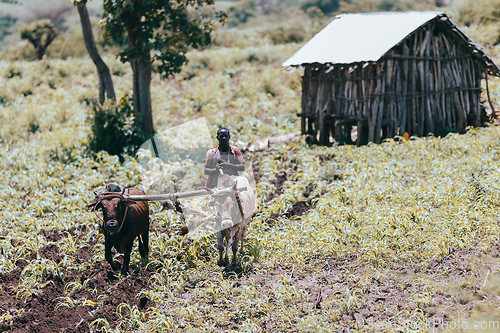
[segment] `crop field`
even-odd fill
[[[500,327],[500,127],[470,128],[465,134],[390,139],[379,145],[318,147],[306,145],[304,139],[258,152],[243,152],[252,167],[256,182],[257,206],[238,262],[223,268],[217,266],[216,235],[192,239],[178,231],[184,222],[180,213],[164,209],[158,201],[150,203],[150,262],[142,262],[135,243],[131,258],[130,275],[125,277],[113,272],[104,258],[104,236],[99,231],[99,222],[86,206],[108,184],[144,186],[136,159],[128,157],[123,161],[102,151],[94,159],[87,153],[92,109],[89,103],[97,94],[97,81],[94,64],[88,58],[48,59],[37,62],[0,60],[0,331],[25,332],[391,332],[496,332]],[[271,43],[267,28],[228,29],[218,35],[218,46],[189,53],[190,62],[174,79],[162,80],[154,75],[152,87],[154,122],[158,131],[204,117],[213,135],[219,126],[227,126],[232,132],[232,142],[251,142],[265,137],[283,135],[300,130],[300,70],[291,73],[280,66],[300,45]],[[133,76],[129,67],[108,55],[104,59],[111,68],[118,97],[131,93]],[[500,83],[489,80],[492,103],[500,106]],[[495,61],[500,61],[498,47],[486,50]],[[304,28],[317,31],[313,25]]]

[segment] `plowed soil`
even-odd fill
[[[405,266],[394,265],[382,274],[360,264],[356,255],[341,259],[329,257],[307,259],[304,267],[278,267],[271,271],[265,271],[254,262],[255,270],[237,273],[237,285],[258,285],[261,292],[267,294],[273,287],[277,276],[289,277],[289,284],[297,290],[304,290],[307,296],[293,305],[304,310],[303,314],[334,310],[330,301],[332,295],[341,295],[346,302],[340,318],[336,319],[336,323],[347,330],[371,327],[369,331],[384,332],[384,322],[397,323],[410,330],[415,327],[406,327],[401,314],[420,311],[426,320],[422,330],[442,329],[443,323],[456,321],[456,314],[465,311],[473,312],[476,308],[484,312],[482,301],[487,299],[490,305],[500,308],[500,300],[494,281],[500,281],[500,245],[495,245],[486,253],[474,250],[456,250],[443,260],[432,262],[427,270],[417,271],[409,264]],[[112,328],[116,327],[119,317],[117,309],[122,302],[145,312],[155,304],[144,296],[138,297],[141,291],[150,289],[148,282],[158,267],[150,266],[132,269],[127,277],[116,277],[106,261],[97,262],[86,271],[66,270],[62,267],[59,275],[46,274],[41,283],[43,287],[31,295],[19,295],[19,287],[23,270],[33,259],[48,259],[60,264],[60,247],[50,242],[57,242],[69,234],[76,239],[86,234],[85,226],[56,232],[40,231],[49,244],[23,259],[17,261],[15,269],[0,275],[0,315],[11,314],[11,319],[0,322],[0,332],[88,332],[90,322],[104,317]],[[298,201],[287,211],[282,214],[288,218],[307,214],[318,194],[313,197],[314,185],[310,184],[305,190],[302,201]],[[90,250],[99,240],[93,240],[76,252],[73,259],[77,264],[91,262],[94,255]],[[271,200],[280,192],[289,175],[284,171],[275,175],[276,194],[271,195],[266,199]],[[196,287],[183,289],[177,297],[187,300],[193,298]],[[68,282],[80,281],[81,285],[68,294]],[[264,331],[273,331],[273,322],[263,322],[260,327]],[[226,327],[220,327],[220,331],[238,330],[238,323],[232,323]],[[234,304],[223,311],[238,311],[238,304]],[[357,305],[351,307],[348,303],[350,298],[357,299]],[[351,295],[350,290],[355,285],[359,294]],[[67,299],[80,301],[76,304],[64,303]],[[235,279],[234,274],[226,274],[225,278]],[[23,240],[12,240],[13,246]],[[271,216],[271,221],[279,216]],[[425,296],[432,295],[431,300]]]
[[[0,275],[0,314],[11,313],[11,321],[0,323],[0,331],[21,332],[88,332],[90,323],[99,318],[105,318],[111,327],[115,327],[118,318],[117,307],[124,303],[144,311],[155,305],[145,297],[136,297],[140,292],[149,288],[148,280],[155,271],[155,267],[138,268],[125,278],[116,278],[106,262],[99,262],[86,271],[63,271],[58,277],[50,274],[43,279],[44,287],[24,299],[18,295],[16,290],[24,267],[29,263],[25,260],[19,260],[13,270]],[[429,306],[423,310],[427,319],[426,329],[439,328],[443,322],[454,320],[453,314],[473,307],[484,299],[489,297],[488,290],[483,290],[485,278],[494,278],[498,272],[500,246],[496,245],[486,254],[462,250],[452,253],[447,259],[433,263],[427,271],[416,271],[410,267],[393,267],[390,280],[371,279],[362,294],[357,296],[363,298],[363,307],[345,311],[338,323],[344,327],[354,329],[396,319],[395,315],[402,311],[410,312],[415,310],[414,296],[423,290],[417,277],[429,279],[429,285],[456,285],[456,288],[449,288],[437,293]],[[354,256],[340,261],[334,258],[314,259],[307,263],[307,267],[315,267],[315,270],[294,272],[294,268],[280,267],[264,275],[251,272],[239,275],[238,285],[257,284],[264,292],[272,287],[276,276],[290,276],[290,285],[299,290],[306,290],[308,297],[296,305],[315,311],[329,305],[327,300],[333,294],[345,293],[353,283],[359,285],[370,273],[357,262]],[[39,249],[37,256],[59,262],[58,246],[51,244]],[[82,282],[86,281],[85,286],[65,295],[66,283],[76,280]],[[88,261],[93,255],[88,249],[80,249],[75,255],[77,261]],[[65,296],[78,300],[84,299],[90,302],[70,307],[62,305]],[[59,240],[62,233],[45,233],[46,239]],[[189,299],[194,290],[188,288],[179,297]],[[98,310],[93,309],[91,302],[102,303]],[[471,262],[475,264],[473,272],[467,268]],[[237,324],[220,330],[237,329]],[[271,327],[261,327],[265,331],[273,331]],[[72,229],[72,233],[77,237],[79,231]],[[27,260],[37,259],[33,253]]]
[[[143,268],[122,279],[117,279],[106,262],[99,262],[93,265],[91,269],[84,271],[63,270],[60,275],[56,276],[49,274],[43,278],[44,287],[37,292],[23,299],[17,293],[17,288],[23,268],[28,264],[26,260],[18,260],[14,269],[7,273],[0,275],[0,314],[8,312],[14,316],[10,322],[0,322],[0,331],[21,332],[89,332],[89,323],[98,318],[106,318],[112,327],[117,319],[117,306],[122,303],[126,303],[131,306],[136,305],[142,310],[148,309],[152,305],[147,298],[136,298],[137,294],[148,287],[147,281],[154,271],[154,267]],[[56,262],[60,261],[58,245],[51,244],[41,247],[37,254],[41,258],[50,259]],[[80,248],[75,255],[76,262],[88,262],[93,255],[88,249]],[[67,283],[76,280],[82,283],[86,281],[85,286],[76,290],[69,294],[64,293]],[[62,304],[66,296],[72,299],[86,299],[88,303],[69,307]],[[62,237],[62,233],[48,233],[41,231],[48,240],[57,241]],[[94,313],[92,302],[104,304]],[[68,231],[78,238],[78,230],[72,229]],[[36,254],[32,254],[27,260],[33,260],[37,258]]]

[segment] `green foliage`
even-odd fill
[[[88,56],[83,39],[81,28],[75,28],[59,34],[58,37],[53,40],[47,48],[45,54],[46,58],[66,59],[71,57],[74,58],[87,58]],[[9,46],[2,52],[0,53],[0,57],[5,60],[34,60],[35,54],[33,46],[25,42],[19,42]]]
[[[87,50],[86,50],[81,29],[82,28],[72,29],[64,33],[60,33],[56,39],[50,44],[46,51],[46,56],[50,58],[64,59],[71,58],[69,57],[75,58],[88,57]]]
[[[7,46],[3,52],[0,52],[0,58],[7,60],[13,61],[22,60],[27,60],[32,61],[35,57],[35,51],[32,45],[26,41],[20,42]]]
[[[187,61],[186,54],[190,47],[196,48],[207,45],[211,42],[211,34],[216,17],[223,22],[225,17],[223,13],[204,9],[213,4],[213,0],[198,0],[179,1],[167,0],[155,1],[151,0],[145,1],[121,1],[104,0],[104,7],[103,17],[101,21],[105,38],[109,40],[121,40],[126,33],[134,48],[129,48],[118,55],[124,63],[133,59],[144,61],[152,57],[152,61],[157,63],[156,67],[161,75],[167,77],[179,72],[181,67]]]
[[[457,22],[458,23],[468,26],[472,24],[487,24],[494,23],[498,24],[500,20],[500,0],[466,0],[456,5],[456,9],[458,13]]]
[[[399,5],[398,1],[394,0],[384,0],[382,1],[376,5],[377,10],[380,11],[396,11],[401,10],[401,7]]]
[[[0,106],[2,105],[6,105],[9,101],[8,97],[3,95],[0,95]]]
[[[319,8],[325,15],[329,15],[336,12],[339,8],[339,0],[302,0],[300,6],[302,10],[307,11],[309,8],[314,7]]]
[[[443,6],[442,0],[425,0],[421,1],[403,0],[347,0],[343,1],[341,0],[339,3],[338,13],[361,13],[383,11],[424,11],[435,10],[438,5]]]
[[[239,264],[223,269],[216,266],[215,235],[191,241],[174,231],[183,223],[180,213],[161,211],[161,205],[151,203],[150,264],[143,268],[135,245],[130,266],[151,277],[143,280],[137,296],[114,306],[118,321],[92,317],[89,331],[113,331],[184,332],[188,331],[295,332],[336,332],[346,330],[395,332],[428,322],[435,299],[460,307],[453,295],[439,291],[433,281],[447,281],[448,285],[457,284],[446,272],[458,271],[449,259],[469,251],[483,252],[497,245],[500,235],[498,220],[500,173],[496,166],[500,160],[500,128],[470,129],[466,135],[450,134],[443,138],[430,137],[401,141],[388,140],[380,145],[311,147],[301,142],[244,154],[259,174],[256,191],[259,208],[249,227]],[[8,273],[25,261],[19,285],[14,285],[18,298],[0,318],[6,322],[24,311],[22,300],[45,292],[49,275],[63,277],[65,294],[75,293],[101,299],[95,302],[68,296],[50,301],[53,307],[77,307],[101,314],[108,295],[95,295],[91,285],[97,281],[94,276],[82,282],[83,272],[100,267],[97,276],[106,276],[102,237],[93,216],[84,206],[107,183],[142,185],[136,159],[125,157],[123,162],[103,150],[90,157],[86,152],[92,130],[89,104],[94,105],[91,117],[101,112],[101,135],[107,119],[121,137],[108,140],[128,140],[134,124],[129,101],[101,106],[92,104],[96,80],[95,67],[89,59],[45,59],[37,63],[22,61],[13,62],[2,59],[0,63],[0,93],[8,102],[0,106],[0,190],[1,273]],[[295,114],[300,111],[301,71],[287,72],[279,65],[299,48],[298,44],[274,45],[266,34],[273,32],[274,26],[220,30],[221,43],[217,48],[188,52],[189,64],[176,79],[163,80],[153,76],[154,115],[159,131],[204,115],[213,131],[221,125],[231,128],[233,141],[250,141],[300,130],[300,121]],[[494,259],[488,279],[478,271],[458,270],[461,281],[481,280],[474,291],[495,293],[470,307],[476,309],[497,299],[498,281]],[[130,90],[131,71],[112,56],[105,60],[121,76],[116,78],[116,90],[121,96]],[[59,262],[32,256],[47,245],[57,245]],[[301,216],[290,216],[288,211],[298,203],[311,199],[311,208]],[[363,327],[353,317],[366,312],[368,303],[374,329]],[[126,278],[110,282],[105,288],[117,293],[131,281]],[[500,95],[499,80],[490,80],[490,91],[495,105]],[[277,191],[276,174],[285,170],[286,179]],[[146,297],[153,306],[138,310],[140,298]],[[499,47],[487,49],[496,62],[500,58]],[[50,240],[43,233],[60,232],[61,240]],[[303,192],[310,184],[315,184],[307,200]],[[70,235],[68,230],[76,226],[86,231]],[[433,282],[419,281],[428,271]],[[304,14],[304,30],[311,25]],[[92,254],[85,261],[78,253]],[[33,94],[22,97],[22,92],[29,89]],[[458,293],[465,292],[457,285]]]
[[[308,31],[294,21],[293,21],[277,29],[272,33],[270,37],[273,43],[274,44],[301,43],[305,41],[309,36]]]
[[[486,47],[490,48],[500,43],[500,25],[497,23],[493,23],[489,24],[472,24],[468,26],[463,27],[462,30],[472,41],[482,47]]]
[[[236,28],[222,29],[217,31],[214,43],[218,46],[231,47],[237,47],[243,49],[251,46],[255,47],[261,45],[273,44],[278,45],[289,43],[303,43],[310,39],[324,27],[330,20],[320,12],[310,7],[307,14],[299,11],[288,16],[284,19],[276,15],[269,16],[275,19],[269,19],[273,22],[272,24],[262,25],[262,21],[259,21],[259,17],[253,18],[247,23],[247,28],[240,27]]]
[[[20,34],[21,38],[29,41],[34,44],[42,43],[48,31],[53,28],[51,20],[47,19],[43,19],[31,23],[26,25],[21,26],[20,30]]]
[[[47,19],[43,19],[31,23],[20,28],[21,39],[26,39],[32,44],[35,49],[35,60],[41,60],[43,57],[47,48],[55,38],[57,35],[57,31],[53,26],[51,20]]]
[[[89,143],[89,150],[95,154],[103,150],[112,155],[118,155],[122,161],[127,156],[135,156],[136,151],[147,138],[143,134],[139,127],[135,125],[131,102],[128,96],[124,96],[116,106],[113,101],[108,101],[104,104],[92,103],[93,112],[90,118],[92,132]]]
[[[237,3],[230,7],[228,11],[229,25],[232,26],[236,26],[240,24],[245,23],[251,18],[257,16],[256,2],[253,0],[244,0]]]
[[[500,29],[499,25],[500,19],[500,0],[486,0],[474,1],[466,0],[457,4],[454,9],[457,23],[465,25],[464,32],[475,42],[487,46],[492,46],[500,43]]]

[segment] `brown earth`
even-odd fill
[[[460,249],[453,251],[444,259],[431,262],[428,269],[418,271],[409,264],[404,266],[395,264],[388,268],[378,271],[361,263],[355,254],[341,259],[332,257],[310,258],[300,267],[280,266],[270,271],[265,271],[255,262],[255,268],[245,272],[236,268],[223,269],[224,277],[230,279],[238,278],[236,286],[258,284],[263,295],[268,293],[280,275],[289,277],[289,284],[297,290],[304,290],[307,296],[293,305],[303,309],[300,315],[336,313],[335,322],[348,330],[383,323],[386,319],[404,325],[400,314],[420,311],[427,320],[427,329],[440,328],[438,324],[455,320],[457,313],[484,313],[486,301],[490,308],[500,309],[500,276],[500,245],[496,245],[486,252]],[[117,308],[122,302],[144,311],[155,305],[145,297],[136,297],[141,291],[149,289],[149,279],[158,267],[138,268],[126,277],[118,279],[105,261],[95,263],[90,269],[84,271],[68,270],[61,265],[61,273],[56,276],[49,274],[44,277],[42,283],[44,287],[23,299],[17,290],[22,272],[29,262],[38,258],[48,259],[60,264],[61,260],[59,245],[50,242],[58,242],[69,234],[75,239],[87,234],[86,226],[56,232],[40,231],[48,243],[39,250],[16,262],[16,268],[0,275],[0,315],[11,314],[12,320],[0,322],[0,331],[23,332],[88,332],[90,323],[99,318],[105,318],[112,328],[116,327],[118,319]],[[293,216],[300,217],[313,207],[313,201],[318,195],[311,197],[315,184],[309,184],[303,193],[304,199],[293,204],[289,210],[282,214],[288,218]],[[99,240],[93,240],[73,254],[75,263],[91,262],[94,255],[90,250]],[[278,196],[289,174],[284,171],[276,174],[273,181]],[[68,282],[79,281],[85,285],[68,294],[64,292]],[[190,299],[198,286],[182,290],[178,296],[184,299]],[[63,305],[66,295],[73,300],[88,300],[71,307]],[[273,331],[273,323],[263,322],[260,327],[265,331]],[[238,322],[225,327],[220,327],[220,332],[238,328]],[[332,298],[341,299],[347,303],[330,302]],[[430,296],[424,301],[418,301],[418,296]],[[12,244],[20,244],[23,240],[11,240]],[[102,304],[96,309],[92,306],[92,302]],[[262,178],[261,174],[254,170],[256,178]],[[237,311],[238,304],[234,304],[233,311]],[[348,300],[353,300],[353,304],[347,304]],[[277,219],[277,214],[269,219]]]
[[[489,279],[494,283],[500,279],[500,245],[495,245],[486,253],[470,250],[456,250],[443,260],[433,261],[428,269],[419,271],[409,266],[394,266],[384,272],[385,278],[374,274],[374,270],[361,264],[355,255],[343,259],[333,258],[311,258],[301,267],[278,267],[272,271],[264,272],[260,269],[238,272],[238,285],[258,284],[263,295],[275,285],[277,276],[289,277],[289,284],[297,290],[307,291],[307,297],[294,305],[303,309],[303,315],[314,313],[340,313],[337,323],[346,328],[354,329],[369,325],[375,325],[386,320],[398,321],[401,313],[421,309],[428,321],[436,326],[440,323],[454,320],[456,312],[479,310],[486,299],[492,300],[492,306],[498,307],[497,290],[485,283]],[[117,306],[122,303],[137,306],[140,311],[145,311],[154,305],[146,297],[136,298],[138,294],[149,287],[148,280],[155,271],[154,267],[136,269],[131,275],[120,279],[115,277],[106,262],[98,262],[86,271],[76,271],[64,270],[57,276],[50,274],[43,279],[44,287],[24,300],[15,294],[22,271],[29,261],[36,259],[36,254],[32,254],[24,260],[19,260],[13,270],[0,275],[0,314],[11,313],[12,321],[0,323],[0,331],[23,332],[87,332],[91,322],[98,318],[106,318],[111,327],[115,327],[118,319]],[[37,256],[57,262],[61,260],[57,244],[49,244],[39,249]],[[426,287],[422,285],[422,279],[426,280],[429,287],[438,288],[427,305],[415,302],[415,295],[421,294]],[[64,295],[76,300],[84,299],[97,303],[102,301],[102,306],[96,310],[90,305],[78,304],[72,307],[61,306]],[[89,249],[93,244],[80,248],[75,255],[75,262],[89,262],[93,255]],[[86,285],[66,295],[64,290],[67,283],[75,280],[82,282],[87,280]],[[346,301],[351,298],[355,300],[351,307],[330,302],[329,298],[336,295]],[[184,288],[179,297],[189,299],[195,291],[191,288]],[[47,239],[59,239],[63,233],[45,233]],[[264,331],[273,331],[272,323],[261,323]],[[238,323],[229,327],[221,327],[221,331],[238,328]],[[80,230],[70,230],[74,237],[78,237]],[[225,274],[226,278],[235,279],[234,274]],[[16,315],[18,309],[25,310]],[[439,289],[444,284],[449,287]]]
[[[100,262],[93,265],[90,269],[85,271],[67,270],[63,269],[60,275],[56,276],[49,274],[42,279],[43,288],[24,299],[16,295],[16,288],[19,283],[22,270],[29,263],[25,260],[17,260],[15,269],[0,275],[0,314],[10,313],[13,317],[10,321],[0,322],[0,331],[21,332],[89,332],[89,323],[98,318],[106,318],[112,328],[116,325],[117,316],[116,309],[119,304],[124,303],[135,305],[142,311],[146,310],[153,305],[144,297],[137,300],[136,296],[141,290],[148,289],[148,279],[156,271],[154,267],[143,268],[122,279],[117,279],[106,262]],[[58,245],[50,244],[41,248],[38,252],[39,257],[52,260],[57,263],[61,260]],[[59,305],[65,295],[74,300],[85,299],[94,303],[102,302],[102,306],[95,312],[90,302],[70,307]],[[89,262],[93,255],[89,250],[95,243],[79,249],[75,254],[75,263]],[[86,282],[85,287],[80,288],[69,294],[65,294],[64,290],[67,283],[72,281]],[[59,241],[64,235],[60,232],[49,233],[45,231],[41,231],[48,241]],[[67,230],[74,237],[78,237],[80,230],[73,229]],[[31,260],[37,259],[34,253],[26,259]],[[16,315],[16,311],[21,309],[25,310]]]

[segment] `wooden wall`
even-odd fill
[[[472,54],[471,49],[460,39],[451,32],[449,27],[438,21],[431,21],[390,51],[377,63],[341,65],[306,65],[302,82],[302,131],[309,134],[321,144],[327,144],[330,137],[338,138],[344,136],[352,126],[357,126],[358,134],[357,145],[373,142],[378,143],[383,139],[405,134],[422,136],[428,133],[443,135],[450,131],[463,132],[468,125],[480,126],[480,106],[481,82],[484,66],[480,59]]]

